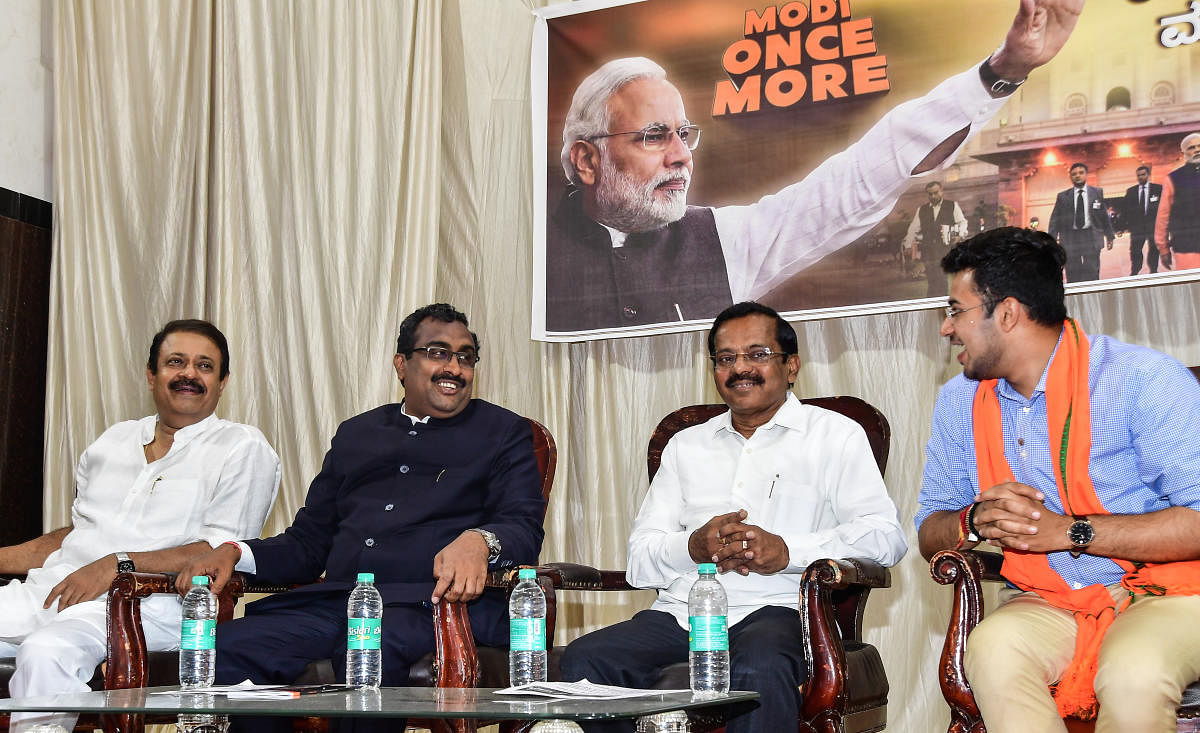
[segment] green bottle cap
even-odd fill
[[[360,572],[357,576],[357,582],[362,583],[374,583],[374,574],[370,572]]]
[[[536,578],[536,570],[533,568],[521,568],[518,572],[519,579],[532,579]]]
[[[207,575],[201,575],[197,576],[192,576],[192,584],[195,585],[205,586],[209,585],[210,579]]]
[[[701,563],[698,567],[698,573],[702,575],[715,575],[717,571],[717,565],[714,563]]]

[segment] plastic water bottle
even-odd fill
[[[212,686],[215,674],[215,640],[216,634],[217,600],[208,587],[209,577],[202,575],[192,577],[192,585],[182,601],[181,641],[179,659],[179,673],[180,687],[185,690]]]
[[[228,729],[228,717],[207,712],[197,712],[194,708],[203,707],[212,707],[215,703],[215,696],[209,693],[186,693],[180,695],[179,702],[181,709],[192,709],[192,712],[182,713],[177,716],[176,733],[220,733]]]
[[[381,620],[383,612],[383,603],[380,593],[374,586],[374,573],[358,573],[356,587],[350,592],[347,610],[347,639],[346,682],[349,686],[361,688],[378,688],[381,683]]]
[[[509,684],[514,686],[547,680],[546,629],[546,603],[544,594],[536,581],[536,570],[522,567],[519,571],[519,581],[512,591],[509,601],[510,635],[509,670]]]
[[[698,567],[699,578],[693,585],[689,594],[689,618],[690,684],[692,692],[703,697],[728,692],[730,683],[727,618],[727,596],[716,576],[716,564],[704,563]]]

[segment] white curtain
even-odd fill
[[[514,0],[246,2],[231,0],[61,2],[55,4],[55,247],[47,405],[45,508],[48,528],[68,522],[75,459],[112,422],[152,413],[143,375],[149,337],[168,319],[192,316],[213,319],[231,340],[233,375],[218,412],[261,427],[284,460],[284,484],[265,531],[280,532],[298,508],[338,421],[400,395],[390,363],[398,321],[415,307],[442,299],[468,313],[483,342],[476,394],[544,422],[557,438],[559,462],[542,558],[623,568],[627,533],[646,487],[645,444],[659,418],[683,404],[719,401],[705,363],[703,333],[567,345],[528,340],[532,212],[529,63],[533,3]],[[958,368],[938,334],[940,310],[800,323],[803,368],[795,391],[802,396],[852,394],[872,402],[888,416],[894,430],[886,482],[910,531],[936,389]],[[891,683],[890,730],[944,730],[948,716],[936,684],[936,666],[950,601],[915,550],[893,572],[893,588],[875,593],[866,620],[868,638],[880,647]],[[1200,363],[1196,285],[1183,284],[1070,297],[1069,308],[1088,330],[1159,348],[1188,364]],[[641,592],[602,598],[562,594],[559,641],[628,617],[653,597]]]

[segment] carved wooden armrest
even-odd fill
[[[832,721],[840,720],[847,701],[846,661],[844,640],[861,641],[862,621],[870,588],[890,587],[890,571],[873,560],[853,559],[823,559],[815,561],[806,568],[801,582],[800,607],[809,677],[804,684],[803,713],[807,721],[827,720]]]
[[[107,661],[105,675],[105,689],[126,689],[146,686],[148,673],[147,649],[141,621],[140,600],[154,593],[174,593],[175,574],[131,572],[133,573],[118,573],[111,586],[108,595]],[[244,579],[240,573],[235,573],[219,595],[218,623],[232,618],[234,608],[244,589]]]
[[[951,710],[952,725],[957,722],[965,730],[981,717],[966,677],[964,661],[967,638],[983,616],[982,580],[1003,580],[1000,571],[1003,560],[1002,554],[992,552],[943,550],[935,554],[930,563],[930,573],[935,581],[944,585],[953,584],[954,590],[951,613],[938,669],[940,685],[945,699]]]

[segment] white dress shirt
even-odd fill
[[[223,420],[212,414],[200,422],[178,430],[166,455],[148,464],[143,447],[154,439],[157,415],[114,424],[83,452],[76,470],[76,497],[72,506],[72,527],[59,549],[49,555],[41,568],[30,570],[27,582],[50,588],[75,569],[116,551],[132,552],[165,549],[203,540],[212,545],[260,533],[277,491],[281,475],[279,458],[258,428]]]
[[[861,426],[841,414],[802,403],[790,392],[784,405],[747,440],[732,427],[729,412],[675,434],[663,451],[661,464],[635,520],[628,547],[628,581],[636,587],[660,589],[653,609],[673,614],[683,628],[688,628],[687,598],[698,568],[688,551],[688,536],[714,516],[742,509],[749,511],[745,522],[781,536],[789,549],[789,566],[774,575],[725,573],[718,576],[730,600],[728,619],[731,626],[766,604],[798,609],[800,581],[806,566],[819,558],[869,558],[891,567],[906,553],[907,542]]]

